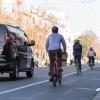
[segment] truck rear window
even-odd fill
[[[5,26],[4,25],[0,25],[0,49],[2,49],[5,41],[5,34],[7,31]]]

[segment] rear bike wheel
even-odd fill
[[[59,77],[59,83],[61,86],[62,82],[62,72],[60,72]]]
[[[53,75],[53,86],[56,87],[57,80],[56,75]]]
[[[79,74],[80,74],[79,63],[77,61],[75,65],[76,69],[76,73]]]
[[[93,62],[91,60],[89,65],[92,70],[93,68]]]

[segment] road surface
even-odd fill
[[[5,74],[1,75],[0,73],[0,100],[93,100],[98,93],[99,93],[100,87],[100,64],[96,64],[95,68],[92,70],[90,69],[88,65],[82,65],[82,71],[81,75],[77,75],[75,72],[76,70],[74,66],[64,67],[63,76],[63,81],[61,87],[58,83],[57,86],[58,87],[53,87],[52,82],[51,84],[48,80],[48,67],[36,68],[35,69],[34,77],[32,78],[27,79],[26,76],[26,74],[21,72],[20,74],[20,78],[19,79],[15,81],[10,79],[8,76],[8,74]]]

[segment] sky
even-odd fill
[[[24,1],[27,6],[30,5],[39,5],[44,7],[48,9],[55,10],[57,10],[59,12],[63,12],[63,15],[60,16],[64,16],[66,19],[67,20],[69,21],[71,27],[71,31],[72,33],[83,32],[87,30],[91,30],[96,33],[100,40],[99,32],[100,34],[100,15],[99,11],[100,7],[100,0],[24,0]]]
[[[100,34],[99,36],[100,30],[100,20],[99,22],[100,18],[100,12],[99,14],[100,5],[100,0],[23,0],[25,5],[28,6],[35,5],[39,5],[43,7],[44,8],[51,10],[55,10],[59,12],[60,16],[60,18],[64,19],[69,22],[71,29],[71,33],[79,33],[83,32],[87,30],[91,30],[95,32],[99,38],[100,40]],[[4,0],[6,1],[6,5],[8,0]]]

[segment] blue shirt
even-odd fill
[[[47,50],[52,50],[61,49],[61,43],[62,45],[65,53],[66,51],[66,43],[62,35],[57,33],[52,33],[52,34],[48,36],[46,43],[46,50],[49,51]]]

